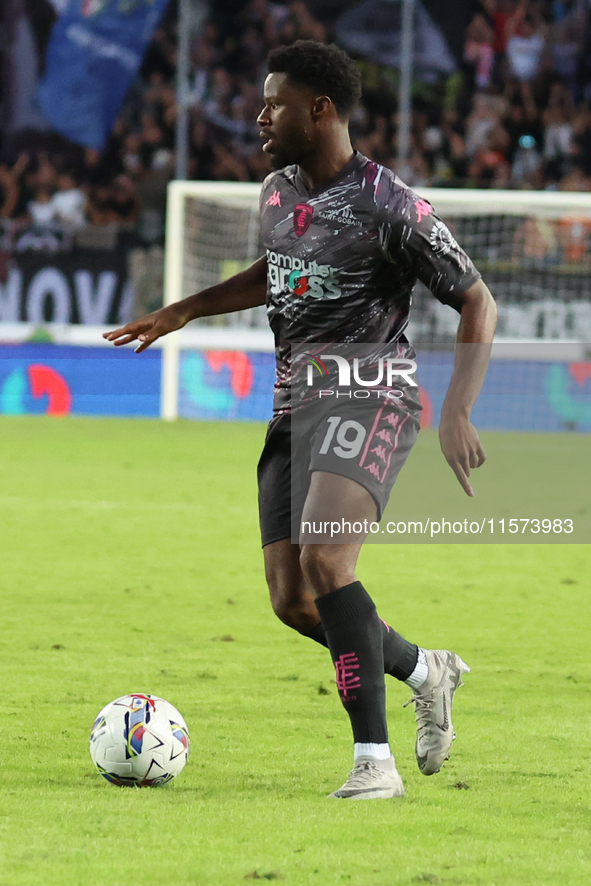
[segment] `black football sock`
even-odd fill
[[[326,638],[325,632],[321,621],[316,626],[307,632],[306,635],[322,646],[328,649],[328,644]]]
[[[380,618],[383,632],[384,664],[386,673],[401,681],[406,681],[415,669],[418,659],[418,646],[408,641]]]
[[[380,618],[382,636],[384,663],[384,672],[401,681],[405,681],[413,672],[416,666],[418,658],[418,649],[417,645],[408,641]],[[321,645],[328,647],[325,632],[321,622],[305,634]]]
[[[384,662],[381,623],[372,600],[360,582],[356,581],[317,599],[316,603],[336,671],[336,682],[341,700],[350,718],[355,742],[370,743],[388,743],[385,703]]]

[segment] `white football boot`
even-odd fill
[[[414,691],[414,696],[404,706],[414,703],[417,724],[416,757],[419,768],[424,775],[431,775],[438,772],[445,760],[449,758],[451,745],[456,736],[453,730],[451,715],[454,694],[458,687],[463,685],[462,675],[471,670],[459,656],[447,650],[425,650],[429,672],[426,680],[420,688]]]
[[[355,762],[354,767],[342,787],[329,795],[329,798],[356,800],[385,799],[396,797],[404,797],[405,793],[402,780],[396,768],[395,759],[392,755],[388,760],[379,760],[370,756],[359,756]]]

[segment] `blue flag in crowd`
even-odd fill
[[[39,104],[50,125],[60,133],[76,143],[101,150],[112,129],[131,79],[139,68],[146,48],[169,0],[69,0],[68,5],[53,28],[47,52],[46,73],[38,88]]]

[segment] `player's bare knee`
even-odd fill
[[[291,584],[284,581],[277,575],[269,576],[267,573],[267,580],[272,608],[276,616],[285,624],[294,628],[297,624],[300,607],[299,600],[299,596],[296,589]]]
[[[302,546],[300,557],[300,564],[304,575],[309,585],[314,591],[317,596],[326,594],[355,580],[354,564],[349,564],[346,557],[343,557],[342,549],[334,545],[317,545],[311,544]]]
[[[295,608],[292,601],[282,594],[273,589],[270,589],[270,598],[273,611],[280,621],[289,626],[293,626]]]

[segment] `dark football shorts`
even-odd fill
[[[385,508],[395,481],[415,442],[420,428],[420,404],[417,393],[406,390],[403,407],[395,399],[374,397],[370,400],[345,400],[323,404],[322,410],[299,408],[294,419],[290,413],[274,417],[269,425],[264,447],[258,466],[259,514],[263,546],[288,538],[295,541],[299,536],[300,522],[312,471],[322,471],[351,478],[368,490],[376,502],[379,521]],[[292,422],[295,433],[292,440]]]

